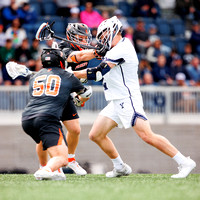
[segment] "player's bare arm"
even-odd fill
[[[68,56],[67,61],[69,62],[73,62],[77,63],[79,62],[86,61],[90,60],[94,58],[101,59],[104,55],[105,57],[105,55],[108,50],[106,46],[103,46],[99,44],[96,46],[100,49],[96,50],[92,49],[87,49],[80,51],[74,51]]]
[[[77,62],[87,61],[92,59],[96,57],[95,56],[93,52],[94,52],[93,50],[89,49],[90,50],[75,51],[74,51],[68,56],[67,61],[68,62],[72,62],[79,63]]]

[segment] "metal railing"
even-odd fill
[[[144,108],[147,114],[158,116],[165,118],[165,122],[169,116],[175,115],[194,116],[199,116],[200,112],[200,87],[179,87],[147,86],[142,86],[141,88],[144,104]],[[0,111],[10,112],[15,111],[22,111],[27,103],[29,98],[28,91],[28,86],[0,86]],[[103,91],[103,87],[99,86],[93,86],[93,94],[90,100],[86,102],[84,107],[78,109],[78,110],[89,111],[98,111],[104,108],[107,104],[104,95]]]

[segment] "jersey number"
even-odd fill
[[[57,75],[48,75],[50,76],[45,75],[41,75],[36,78],[35,79],[33,83],[33,90],[32,95],[35,96],[40,96],[44,94],[48,96],[57,96],[59,93],[61,82],[61,78]],[[45,80],[46,82],[46,88],[45,85]]]

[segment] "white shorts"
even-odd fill
[[[117,123],[119,128],[123,128],[124,127],[126,129],[134,126],[137,118],[141,118],[145,120],[147,120],[147,118],[143,108],[143,104],[142,97],[138,96],[138,98],[133,97],[129,98],[122,99],[118,100],[114,100],[109,103],[99,114],[107,117],[111,119]]]

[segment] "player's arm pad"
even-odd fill
[[[90,98],[92,94],[92,87],[90,86],[88,87],[84,87],[84,88],[81,92],[77,93],[79,95],[83,98]]]
[[[87,71],[87,79],[90,80],[100,81],[106,73],[110,71],[111,68],[109,66],[106,62],[101,62],[97,67],[93,68],[88,68]]]

